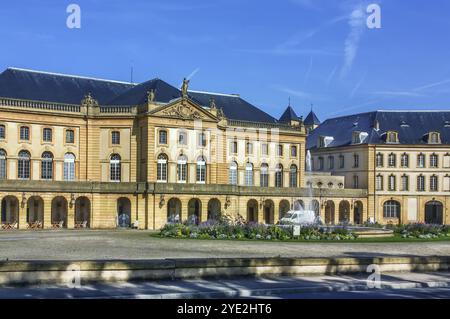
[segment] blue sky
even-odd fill
[[[0,8],[0,69],[10,66],[126,81],[130,81],[130,67],[134,66],[134,81],[139,82],[158,77],[174,85],[179,85],[183,77],[191,76],[191,89],[228,93],[236,93],[276,117],[282,113],[291,97],[291,104],[299,115],[307,115],[312,104],[320,119],[377,109],[450,109],[450,18],[450,1],[394,0],[375,1],[285,0],[274,1],[240,0],[192,0],[188,1],[138,0],[71,0],[16,0],[1,3]],[[378,3],[382,11],[382,29],[368,29],[365,24],[367,4]],[[72,3],[80,5],[82,12],[81,29],[68,29],[66,7]],[[355,12],[365,13],[359,19]]]

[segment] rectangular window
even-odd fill
[[[237,154],[238,152],[238,145],[237,141],[231,141],[230,146],[230,152],[233,154]]]
[[[52,129],[48,128],[44,128],[43,131],[43,141],[46,142],[52,142]]]
[[[409,166],[409,156],[407,154],[403,154],[401,158],[401,166],[404,168],[408,168]]]
[[[334,170],[334,157],[332,156],[331,155],[328,159],[328,164],[329,170]]]
[[[20,140],[28,141],[30,138],[30,131],[29,127],[23,126],[21,127],[20,128]]]
[[[65,137],[67,145],[68,144],[73,144],[74,142],[74,131],[72,130],[66,130],[66,137]]]
[[[388,190],[391,191],[395,191],[396,189],[396,177],[394,175],[390,175],[388,179]]]
[[[402,191],[409,191],[409,177],[405,175],[403,176],[402,177]]]
[[[249,142],[247,142],[246,145],[246,154],[248,155],[252,155],[253,153],[253,143]]]
[[[379,175],[376,178],[376,190],[378,191],[382,191],[383,189],[383,176]]]
[[[283,155],[283,145],[278,145],[277,148],[277,156],[278,156],[282,157]]]
[[[165,130],[160,130],[159,133],[159,144],[167,145],[167,131]]]
[[[340,155],[339,158],[339,165],[342,170],[345,166],[345,159],[344,155]]]
[[[425,155],[421,154],[419,154],[417,158],[417,167],[420,168],[424,168],[425,166]]]
[[[295,146],[291,146],[291,157],[295,157],[296,159],[297,155],[297,147]]]
[[[113,145],[119,145],[120,143],[120,132],[116,131],[113,131],[111,134],[111,140]]]
[[[267,143],[263,143],[262,145],[261,143],[261,154],[264,156],[268,156],[269,154],[268,148],[268,144]]]
[[[443,184],[443,190],[449,192],[450,190],[450,175],[449,177],[448,175],[444,177]]]
[[[187,132],[183,131],[181,132],[179,132],[178,137],[178,144],[181,145],[187,145]]]
[[[359,155],[355,154],[354,157],[354,168],[358,168],[359,166]]]
[[[434,154],[433,153],[430,157],[430,167],[433,168],[438,168],[438,155]]]
[[[430,177],[430,191],[438,191],[438,177],[435,175],[434,175]]]
[[[417,191],[425,191],[425,177],[421,175],[417,177]]]
[[[5,139],[5,125],[0,125],[0,139]]]
[[[376,156],[376,166],[380,168],[381,167],[383,167],[384,163],[384,158],[383,154],[379,153]]]
[[[324,159],[321,157],[318,158],[319,164],[318,170],[323,170],[324,168]]]
[[[396,155],[394,154],[390,154],[388,157],[388,166],[391,167],[396,167]]]
[[[354,189],[358,189],[359,187],[359,178],[356,174],[354,177],[353,175],[353,187]]]
[[[206,147],[206,142],[207,144],[206,138],[206,134],[202,132],[198,134],[198,146],[201,147]]]
[[[197,183],[205,183],[206,179],[206,165],[205,161],[199,160],[197,164],[197,168],[196,173]]]

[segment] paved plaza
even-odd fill
[[[387,256],[450,256],[450,242],[397,243],[316,243],[274,242],[192,240],[170,239],[163,239],[152,237],[151,232],[145,231],[117,230],[63,230],[61,231],[8,231],[0,232],[0,260],[71,260],[152,259],[175,258],[209,258],[220,257],[224,258],[243,257],[359,257]]]

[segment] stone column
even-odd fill
[[[47,229],[50,228],[52,228],[51,219],[52,202],[50,198],[44,197],[43,200],[43,206],[44,204],[43,213],[43,227]]]
[[[19,225],[19,229],[27,229],[27,202],[24,203],[24,205],[22,205],[22,199],[20,195],[19,200],[19,210],[18,208],[19,214],[19,221],[18,219]]]
[[[73,229],[75,225],[75,200],[73,201],[73,205],[71,206],[70,204],[71,200],[70,196],[68,199],[68,203],[67,220],[67,228],[69,229]]]

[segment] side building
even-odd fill
[[[384,224],[391,223],[407,223],[422,222],[432,224],[450,224],[450,111],[376,111],[326,120],[308,136],[307,149],[311,152],[313,170],[320,173],[325,172],[345,177],[345,187],[349,189],[366,189],[368,194],[368,219]],[[329,223],[339,222],[328,214],[325,219]]]
[[[0,74],[0,180],[1,224],[3,228],[28,228],[77,227],[110,228],[134,225],[142,229],[158,229],[167,222],[191,220],[197,222],[215,218],[220,214],[240,215],[250,221],[275,224],[282,215],[292,208],[310,207],[320,214],[324,206],[320,198],[346,203],[346,215],[352,202],[358,200],[366,207],[366,193],[362,190],[348,190],[337,188],[307,190],[305,171],[306,136],[303,121],[289,111],[278,120],[234,94],[220,94],[188,90],[188,81],[184,81],[181,90],[159,79],[154,79],[138,84],[9,68]],[[311,193],[318,199],[312,200]]]

